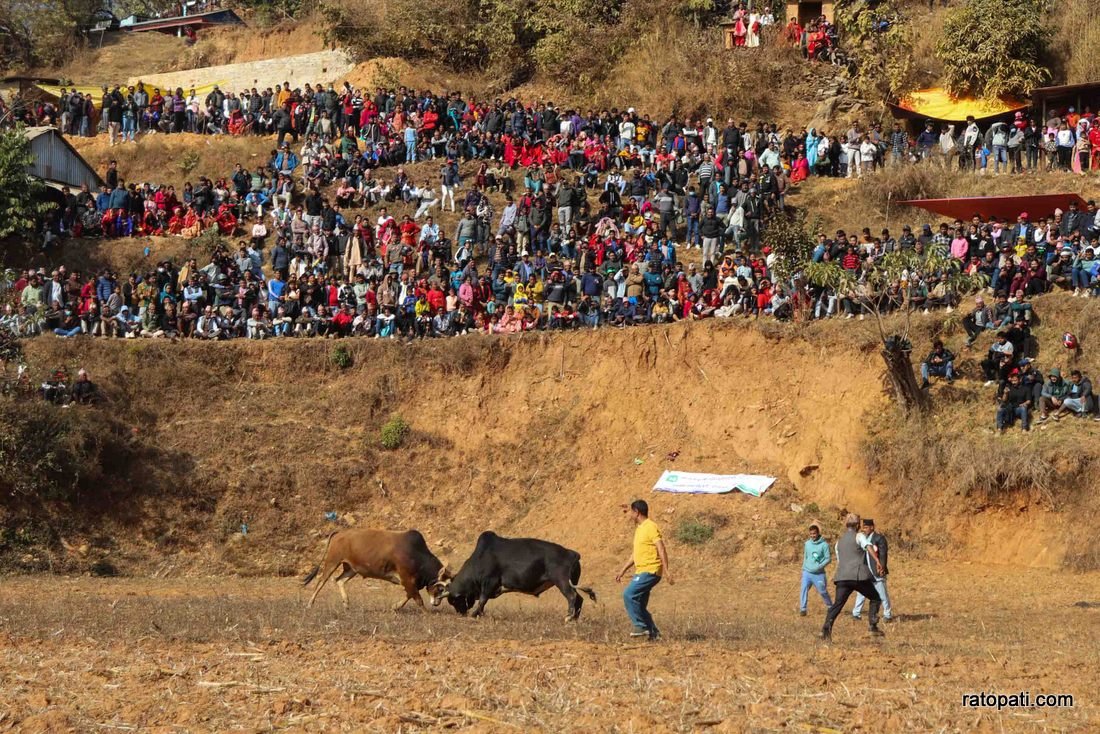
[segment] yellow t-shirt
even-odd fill
[[[659,528],[652,520],[647,518],[635,529],[633,556],[635,568],[635,573],[651,573],[659,576],[662,572],[662,567],[656,545],[662,538]]]

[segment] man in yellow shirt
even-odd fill
[[[659,528],[649,517],[648,504],[643,500],[635,500],[627,510],[630,517],[636,525],[633,544],[633,553],[616,576],[616,582],[620,582],[633,565],[635,574],[623,593],[624,605],[634,627],[631,637],[647,637],[651,640],[657,640],[660,634],[647,608],[651,590],[664,578],[672,585],[673,579],[670,571],[667,553]]]

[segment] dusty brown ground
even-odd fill
[[[495,600],[482,621],[462,620],[449,609],[393,614],[388,607],[401,597],[394,587],[354,581],[351,612],[340,611],[335,590],[325,589],[316,608],[306,612],[295,579],[104,580],[87,578],[23,577],[4,579],[0,611],[0,730],[74,731],[411,731],[444,728],[480,731],[875,731],[1096,731],[1100,638],[1096,609],[1080,607],[1099,577],[993,567],[906,564],[890,585],[898,615],[881,642],[868,637],[863,624],[841,618],[830,646],[815,641],[823,606],[814,598],[807,619],[796,616],[797,567],[720,579],[716,569],[684,569],[684,582],[655,591],[653,609],[667,639],[658,645],[630,643],[617,589],[604,572],[587,578],[604,595],[600,604],[586,605],[580,625],[564,625],[565,602],[551,593],[540,599]],[[980,711],[960,707],[963,691],[1074,693],[1074,709]]]

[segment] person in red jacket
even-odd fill
[[[329,333],[338,337],[349,336],[354,319],[354,317],[348,305],[344,303],[332,318],[332,322],[333,330]]]

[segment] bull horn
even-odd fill
[[[444,563],[439,572],[437,577],[437,581],[443,581],[445,576],[449,573],[447,564]]]

